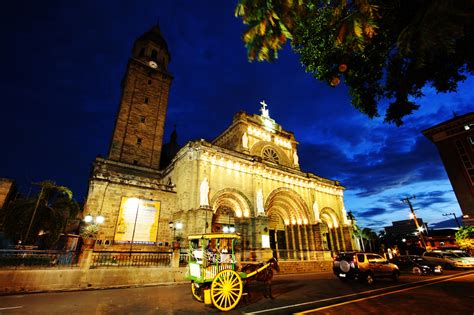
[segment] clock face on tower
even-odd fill
[[[150,67],[156,69],[158,66],[158,64],[154,61],[149,61],[148,63]]]

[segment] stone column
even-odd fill
[[[289,259],[289,251],[291,246],[290,245],[290,241],[288,225],[285,225],[285,234],[286,246],[286,250],[285,255],[286,259]]]
[[[301,225],[297,224],[295,227],[297,232],[298,238],[298,252],[299,252],[298,256],[299,260],[303,260],[304,256],[303,258],[304,254],[302,248],[302,240],[301,229]]]
[[[303,249],[305,254],[305,258],[306,260],[310,260],[310,248],[308,236],[308,232],[307,230],[308,226],[309,225],[305,224],[303,226],[303,231],[305,243],[305,245]]]
[[[292,258],[295,259],[296,259],[296,244],[295,229],[294,231],[295,226],[293,225],[290,226],[290,227],[292,239]]]
[[[310,225],[308,226],[309,232],[309,237],[311,242],[311,246],[310,248],[312,252],[312,255],[311,255],[314,260],[316,260],[316,240],[314,230],[314,225]]]

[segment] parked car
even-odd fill
[[[444,269],[465,268],[474,268],[474,263],[470,259],[465,257],[461,257],[451,252],[443,251],[434,251],[430,252],[425,252],[422,257],[427,260],[433,262],[437,263],[443,266]]]
[[[367,284],[371,285],[376,278],[390,278],[395,281],[399,281],[400,272],[398,266],[389,262],[380,255],[371,253],[349,252],[343,252],[334,257],[333,266],[333,271],[336,276],[343,281],[349,279],[353,279],[365,281]]]
[[[414,274],[420,275],[433,274],[443,274],[443,269],[441,265],[437,263],[426,260],[422,257],[417,255],[409,255],[407,256],[400,256],[398,265],[401,270],[408,270]]]

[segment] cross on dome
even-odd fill
[[[261,112],[263,117],[265,117],[269,118],[269,110],[265,108],[268,106],[263,99],[260,103],[263,106],[260,109]]]

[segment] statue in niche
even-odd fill
[[[243,148],[247,148],[246,149],[248,148],[248,139],[247,132],[245,132],[242,137],[242,144]]]
[[[263,196],[262,188],[257,191],[256,200],[257,198],[257,214],[260,215],[264,214]]]
[[[209,184],[207,178],[204,178],[201,183],[200,188],[200,205],[203,206],[209,206]]]
[[[296,149],[293,154],[294,165],[299,165],[299,158],[297,154]]]
[[[317,204],[316,198],[315,200],[312,207],[313,207],[313,211],[316,224],[317,223],[321,222],[320,216],[318,202]]]

